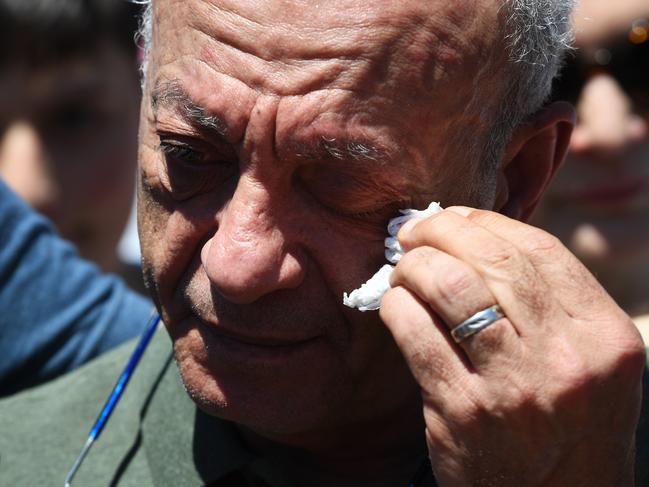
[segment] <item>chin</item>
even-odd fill
[[[322,339],[302,345],[296,350],[279,350],[276,357],[273,351],[251,349],[247,346],[220,340],[193,329],[174,339],[174,352],[186,390],[198,407],[208,414],[243,425],[265,436],[283,436],[298,435],[332,426],[338,421],[353,395],[353,382],[349,380],[343,364]]]

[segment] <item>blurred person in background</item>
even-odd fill
[[[578,122],[572,137],[567,160],[547,192],[532,223],[545,228],[562,239],[577,256],[585,263],[623,308],[636,319],[647,340],[647,315],[649,311],[649,188],[649,2],[645,0],[619,0],[615,2],[596,0],[582,0],[574,16],[576,31],[576,50],[555,87],[555,98],[573,102],[577,108]]]
[[[116,248],[132,206],[137,155],[137,125],[139,106],[138,52],[134,38],[137,25],[138,6],[119,0],[0,0],[0,177],[29,204],[52,220],[62,236],[76,244],[82,256],[99,264],[103,271],[120,274],[133,288],[142,289],[140,267],[122,263]],[[150,311],[150,301],[128,289],[120,279],[106,275],[77,255],[73,247],[59,237],[49,223],[18,201],[13,193],[0,181],[0,396],[11,394],[59,376],[140,333]]]
[[[0,180],[0,397],[12,394],[55,378],[134,337],[141,332],[151,312],[152,306],[149,300],[130,289],[117,276],[100,272],[97,266],[80,257],[72,245],[58,236],[50,222],[27,205]]]
[[[137,146],[136,142],[140,92],[137,65],[137,49],[134,39],[137,23],[137,6],[124,1],[107,0],[0,0],[0,160],[0,175],[15,192],[54,222],[62,236],[77,245],[82,256],[96,262],[102,270],[122,275],[132,287],[142,289],[139,267],[123,263],[118,256],[117,246],[129,216],[133,199]]]

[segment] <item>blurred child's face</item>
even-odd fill
[[[576,14],[577,60],[569,64],[564,80],[559,83],[560,90],[567,88],[567,98],[576,103],[579,119],[572,138],[568,159],[551,187],[541,208],[540,223],[560,237],[595,270],[623,266],[649,265],[649,80],[647,76],[649,63],[649,3],[645,0],[620,0],[613,2],[583,0]]]
[[[132,200],[136,163],[139,90],[135,60],[121,48],[105,44],[94,52],[56,64],[37,66],[26,64],[1,67],[0,76],[0,174],[14,190],[55,222],[63,236],[75,242],[83,255],[97,261],[107,270],[114,270],[117,263],[115,249],[128,216]]]

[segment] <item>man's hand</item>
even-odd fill
[[[616,305],[585,267],[554,237],[542,231],[496,213],[455,206],[418,223],[405,226],[398,238],[407,252],[392,275],[393,288],[382,298],[381,317],[392,333],[422,390],[427,438],[433,468],[439,485],[535,486],[633,485],[634,433],[641,400],[641,377],[645,359],[642,340],[628,316]],[[474,314],[498,303],[506,316],[457,345],[451,337],[450,330]]]

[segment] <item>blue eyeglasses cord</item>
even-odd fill
[[[65,479],[65,487],[71,487],[72,480],[90,449],[92,445],[98,438],[120,399],[133,373],[156,330],[161,318],[158,313],[154,312],[139,340],[125,368],[119,377],[113,389],[93,426],[81,451],[67,475]]]

